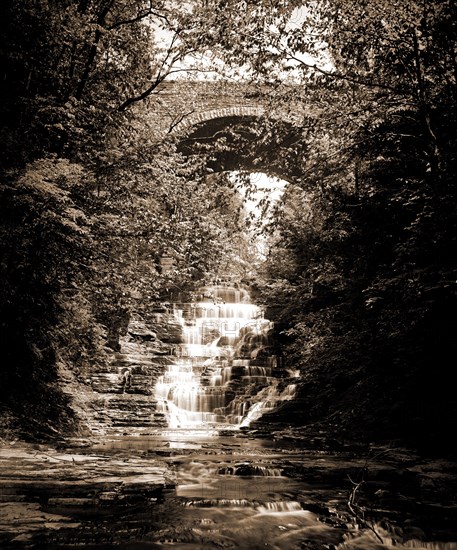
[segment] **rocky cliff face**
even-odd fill
[[[126,433],[146,434],[155,428],[166,425],[164,416],[154,396],[154,387],[158,377],[172,360],[175,346],[181,342],[181,327],[173,316],[165,311],[156,313],[147,321],[137,316],[130,321],[126,335],[120,338],[120,351],[108,350],[109,361],[104,365],[92,367],[85,380],[84,396],[78,412],[91,435],[120,435]]]

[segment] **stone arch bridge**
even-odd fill
[[[214,119],[237,116],[241,117],[250,116],[258,117],[266,114],[267,106],[258,89],[252,84],[240,82],[217,81],[175,80],[161,83],[149,104],[150,111],[159,125],[162,132],[181,132],[199,123]]]
[[[259,121],[268,117],[282,126],[281,143],[272,138],[271,143],[263,142],[254,156],[242,158],[237,151],[227,152],[216,160],[211,168],[217,170],[234,170],[239,166],[258,171],[267,171],[267,166],[270,173],[288,179],[297,177],[296,171],[279,166],[278,159],[281,147],[289,147],[297,138],[297,134],[293,134],[293,124],[303,118],[303,110],[300,105],[281,107],[274,105],[265,93],[266,89],[247,82],[177,80],[162,83],[149,101],[148,111],[153,119],[155,128],[162,135],[171,134],[182,136],[183,149],[188,152],[192,146],[192,140],[209,143],[213,142],[215,135],[226,135],[227,129],[242,124],[247,131]],[[284,139],[284,125],[291,129],[289,136]],[[256,138],[253,132],[252,141]]]

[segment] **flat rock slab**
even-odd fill
[[[82,513],[106,513],[108,509],[116,513],[133,505],[152,506],[161,500],[163,491],[175,486],[174,480],[166,463],[150,455],[128,456],[103,454],[85,449],[76,449],[73,453],[39,445],[17,444],[0,446],[0,548],[36,541],[39,536],[49,537],[51,532],[78,530],[81,526],[78,516]]]

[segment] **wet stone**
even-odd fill
[[[17,443],[13,445],[6,445],[0,448],[0,548],[15,548],[29,543],[35,545],[62,542],[69,542],[73,539],[97,541],[106,539],[103,527],[97,528],[94,536],[87,533],[87,528],[94,529],[84,518],[102,518],[108,513],[117,515],[129,512],[132,505],[139,506],[146,511],[163,499],[163,492],[173,486],[173,474],[162,460],[143,453],[135,456],[116,455],[92,452],[86,446],[63,451],[47,447]],[[114,527],[106,527],[110,532]],[[129,527],[126,532],[132,532]]]
[[[414,548],[434,550],[456,550],[457,501],[457,478],[455,464],[422,460],[399,450],[379,455],[379,450],[340,442],[288,427],[273,434],[268,421],[260,421],[265,410],[274,410],[275,402],[290,399],[289,382],[280,372],[277,359],[261,357],[267,343],[247,326],[231,368],[221,346],[198,342],[206,354],[200,363],[185,357],[177,366],[172,352],[177,350],[184,334],[190,338],[194,312],[190,306],[186,310],[185,330],[165,306],[152,314],[149,324],[136,319],[107,365],[96,365],[88,375],[85,416],[91,434],[84,440],[70,442],[60,448],[9,443],[0,448],[0,548],[56,550],[87,547],[98,550],[116,547],[129,549],[173,547],[187,550],[209,548],[292,550],[384,550]],[[176,391],[177,402],[198,385],[188,371],[195,366],[204,398],[195,412],[191,399],[186,427],[169,427],[170,409],[169,388],[179,365],[179,377],[186,377],[183,391]],[[237,299],[250,316],[255,309],[241,290],[220,287],[220,296],[205,299],[213,310],[222,314],[230,299]],[[255,434],[247,423],[238,429],[227,422],[229,416],[239,422],[250,406],[255,413],[249,418],[260,430]],[[155,388],[161,376],[164,395],[156,395]],[[211,423],[200,420],[208,411]],[[220,386],[210,384],[217,376]],[[354,482],[358,485],[353,503]],[[169,409],[160,407],[167,400]]]
[[[432,550],[455,550],[452,540],[455,506],[448,502],[427,502],[420,499],[431,496],[429,486],[424,489],[423,476],[428,476],[436,482],[445,480],[451,490],[457,482],[448,467],[438,464],[429,468],[415,469],[414,464],[403,462],[414,472],[402,500],[392,501],[389,508],[372,496],[382,487],[383,495],[395,495],[399,464],[394,461],[371,461],[367,476],[367,485],[361,487],[358,501],[383,542],[378,540],[367,524],[360,524],[346,506],[352,487],[349,478],[365,470],[367,456],[302,449],[290,443],[251,439],[240,435],[228,437],[164,429],[152,437],[115,437],[85,442],[68,449],[56,449],[40,446],[10,445],[0,451],[0,477],[3,499],[0,503],[0,547],[5,548],[43,548],[54,549],[89,546],[94,550],[105,550],[113,545],[128,548],[159,548],[169,545],[179,548],[225,548],[291,550],[299,549],[376,550],[404,549],[413,547]],[[289,476],[280,475],[282,468],[294,474]]]

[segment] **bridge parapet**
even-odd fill
[[[164,133],[184,131],[196,124],[216,118],[235,117],[253,117],[263,116],[267,111],[266,105],[257,87],[248,83],[224,81],[207,81],[177,80],[162,83],[158,88],[156,94],[149,99],[148,110],[155,122],[159,131]]]

